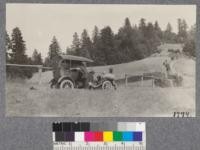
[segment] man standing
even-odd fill
[[[86,62],[82,62],[80,66],[80,70],[82,74],[81,79],[81,80],[83,83],[83,88],[87,88],[88,86],[88,72],[86,66]]]

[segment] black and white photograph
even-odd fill
[[[6,27],[5,31],[6,61],[6,116],[19,117],[182,117],[195,117],[196,87],[196,5],[170,5],[102,4],[46,4],[6,3]]]

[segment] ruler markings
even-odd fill
[[[85,147],[87,146],[81,147],[83,146],[77,146],[75,147],[63,145],[62,146],[58,145],[60,146],[56,145],[58,146],[54,146],[54,150],[144,150],[145,148],[145,146],[133,146],[135,145],[131,146],[125,146],[127,147],[121,146],[112,147],[108,146],[102,146],[94,147],[96,146],[91,146]]]

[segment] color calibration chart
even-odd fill
[[[146,129],[145,122],[89,122],[56,122],[54,123],[53,124],[53,133],[52,131],[53,139],[53,149],[56,150],[146,150]]]

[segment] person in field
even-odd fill
[[[171,68],[170,64],[166,59],[163,63],[163,65],[165,68],[165,75],[167,79],[169,75],[170,75],[171,69]]]
[[[86,63],[84,62],[82,62],[79,67],[81,72],[80,80],[83,84],[83,88],[87,88],[88,86],[88,72],[86,67]]]
[[[108,73],[104,73],[103,77],[104,75],[104,79],[105,78],[111,79],[112,83],[111,81],[113,88],[114,86],[115,91],[117,88],[117,84],[115,82],[115,77],[114,73],[113,68],[109,68],[109,72]]]

